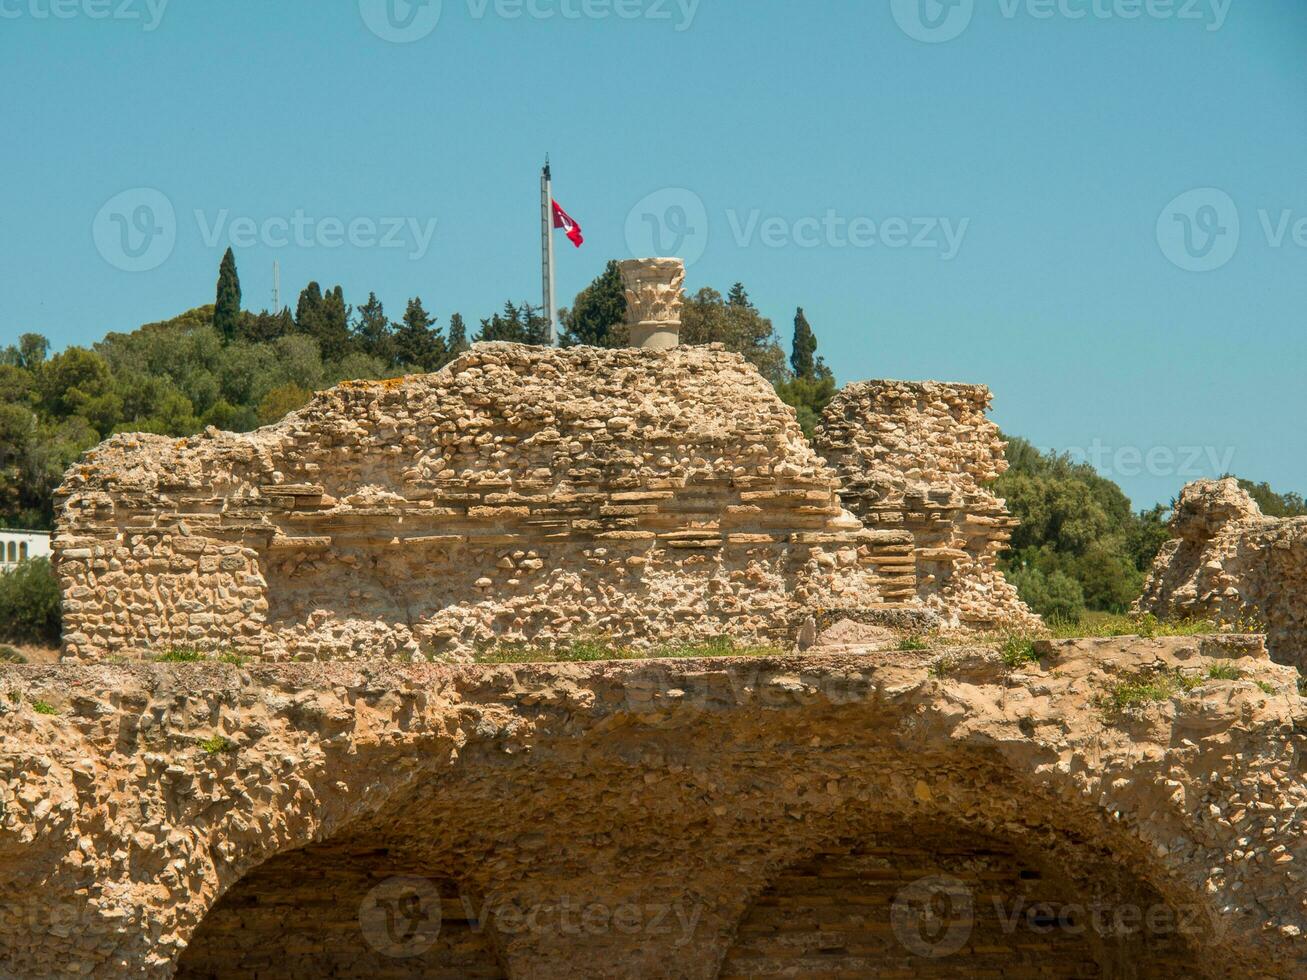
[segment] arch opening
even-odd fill
[[[285,978],[469,978],[491,980],[505,977],[488,927],[477,919],[476,908],[446,869],[431,868],[361,839],[318,843],[273,857],[238,880],[204,917],[178,962],[176,977],[186,980],[281,980]]]
[[[940,827],[847,842],[796,862],[776,876],[748,908],[726,953],[718,977],[802,976],[806,977],[893,976],[906,980],[990,976],[1076,980],[1138,980],[1200,975],[1189,942],[1202,930],[1197,911],[1171,908],[1150,887],[1118,869],[1098,868],[1088,855],[1085,867],[1072,869],[1031,854],[1013,843],[960,827]]]

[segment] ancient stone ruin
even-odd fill
[[[1028,641],[1015,658],[970,630],[1038,625],[995,566],[1013,520],[986,487],[1005,466],[983,387],[872,381],[847,387],[826,411],[813,449],[770,385],[738,355],[677,345],[680,264],[657,259],[624,265],[634,350],[480,345],[436,375],[337,386],[278,424],[246,435],[114,436],[65,475],[55,547],[65,604],[66,662],[54,667],[0,664],[0,977],[104,976],[274,979],[312,977],[709,978],[726,977],[1296,978],[1307,976],[1306,706],[1293,669],[1273,662],[1260,635]],[[1289,643],[1300,620],[1272,592],[1299,540],[1225,486],[1187,492],[1148,597],[1160,609],[1259,606]],[[533,656],[592,636],[661,654],[661,658],[509,666],[466,662],[488,645],[530,644]],[[665,656],[686,642],[721,636],[780,647],[747,656]],[[857,639],[886,625],[953,627],[926,643]]]
[[[501,667],[391,663],[0,666],[0,919],[0,976],[358,977],[667,978],[761,977],[1297,978],[1307,975],[1303,758],[1307,745],[1307,703],[1296,695],[1294,670],[1271,663],[1256,637],[1047,643],[1041,663],[1013,673],[989,650],[829,654],[774,658]],[[1123,681],[1181,671],[1199,683],[1189,695],[1120,716],[1094,702]],[[1242,672],[1242,681],[1205,681],[1213,664]]]
[[[840,475],[842,501],[863,523],[900,548],[893,595],[902,601],[918,598],[948,621],[972,628],[1031,625],[1036,619],[998,569],[997,560],[1017,524],[1005,507],[985,486],[1006,472],[1005,445],[997,426],[986,417],[992,396],[985,386],[928,382],[870,381],[846,386],[826,408],[816,435],[816,448]]]
[[[830,609],[865,618],[910,607],[932,608],[950,623],[976,627],[1033,620],[993,564],[1012,520],[982,485],[1004,466],[997,429],[984,417],[989,395],[983,388],[877,382],[849,387],[828,410],[818,445],[835,470],[816,454],[771,386],[741,356],[712,348],[666,348],[676,340],[682,270],[676,262],[627,265],[631,334],[654,345],[642,350],[555,349],[481,344],[435,375],[338,385],[276,425],[245,435],[210,431],[185,441],[145,435],[117,435],[84,457],[58,490],[57,568],[65,590],[66,655],[79,660],[187,645],[281,660],[381,655],[458,659],[491,642],[563,643],[594,636],[634,645],[674,644],[727,634],[741,641],[793,646],[805,625]]]
[[[1255,501],[1231,478],[1196,482],[1183,489],[1171,520],[1172,539],[1160,551],[1136,608],[1163,618],[1207,618],[1265,630],[1273,657],[1307,670],[1307,518],[1278,519],[1265,517]]]

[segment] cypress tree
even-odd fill
[[[458,356],[470,348],[467,338],[465,322],[461,314],[456,312],[451,317],[448,332],[448,354],[451,359]]]
[[[214,326],[224,341],[231,341],[236,337],[241,313],[241,289],[233,251],[229,246],[221,262],[217,285],[214,318]]]
[[[791,361],[794,375],[798,378],[808,379],[814,377],[815,367],[815,354],[818,344],[801,306],[795,314]]]

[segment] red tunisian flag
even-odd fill
[[[579,249],[582,245],[584,240],[581,227],[577,222],[573,220],[556,201],[552,202],[554,218],[554,229],[564,229],[569,240]]]

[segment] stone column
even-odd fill
[[[678,346],[685,271],[683,260],[676,258],[646,258],[621,262],[619,266],[627,301],[627,323],[632,347],[666,351]]]

